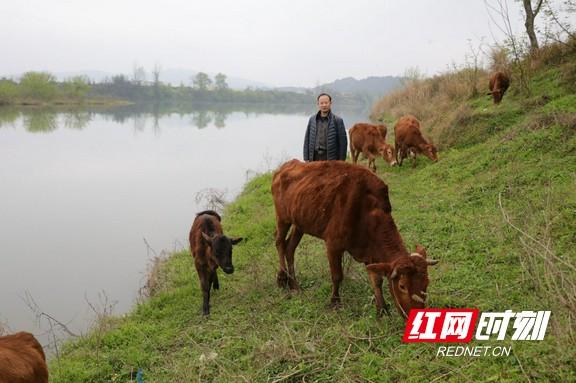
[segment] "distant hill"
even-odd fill
[[[380,77],[372,76],[360,80],[350,77],[339,79],[333,82],[321,85],[313,89],[315,92],[330,91],[345,94],[366,95],[373,99],[381,97],[389,93],[395,89],[402,86],[402,78],[394,76],[386,76]]]

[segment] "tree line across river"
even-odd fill
[[[133,103],[161,103],[166,104],[183,103],[270,103],[309,104],[314,97],[312,89],[303,93],[268,89],[247,88],[241,91],[229,88],[226,74],[219,73],[212,78],[202,71],[193,76],[188,85],[181,83],[178,87],[160,81],[159,72],[153,72],[152,81],[148,81],[136,71],[132,78],[122,74],[107,78],[100,82],[94,82],[85,76],[74,76],[60,82],[55,75],[49,72],[39,72],[33,71],[24,73],[19,79],[7,78],[0,78],[0,105],[28,105],[102,103],[107,104],[121,100]],[[339,97],[343,104],[360,104],[364,102],[360,97],[352,95]]]

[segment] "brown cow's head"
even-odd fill
[[[501,101],[503,97],[504,93],[500,88],[496,89],[492,90],[494,91],[488,92],[488,95],[492,95],[494,103],[495,104],[499,104]]]
[[[424,145],[422,153],[431,160],[435,162],[438,161],[437,150],[437,148],[431,143],[429,143]]]
[[[390,145],[388,144],[384,144],[380,146],[378,150],[383,159],[392,166],[396,165],[396,160],[394,148]]]
[[[427,270],[428,266],[437,264],[438,260],[427,259],[426,249],[420,245],[416,245],[416,252],[409,256],[401,257],[390,263],[378,263],[367,265],[368,273],[375,273],[388,278],[389,282],[389,289],[399,313],[406,319],[411,309],[424,308],[427,296],[427,289],[429,281]]]
[[[229,238],[224,235],[217,234],[210,236],[203,232],[202,233],[203,239],[211,249],[212,256],[217,264],[225,273],[230,274],[234,272],[234,268],[232,262],[232,246],[240,242],[244,238]]]

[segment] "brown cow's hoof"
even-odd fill
[[[294,290],[299,291],[300,289],[300,288],[296,280],[291,278],[288,281],[288,286],[290,290]]]
[[[289,287],[288,282],[288,278],[287,273],[283,270],[279,270],[277,276],[277,283],[278,287],[283,288],[285,289]]]
[[[376,310],[376,314],[377,318],[381,318],[383,315],[384,314],[389,317],[391,315],[389,309],[389,304],[385,303],[383,304],[385,305],[381,308],[377,308]]]
[[[342,306],[341,301],[339,297],[337,298],[333,297],[330,302],[329,307],[332,309],[336,309],[336,310],[341,308]]]

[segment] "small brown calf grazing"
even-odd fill
[[[438,262],[426,258],[426,250],[418,245],[415,253],[410,253],[406,248],[392,217],[387,185],[378,177],[366,168],[341,161],[328,161],[304,163],[297,160],[291,160],[280,167],[273,176],[272,191],[276,215],[276,245],[279,257],[278,286],[298,289],[294,266],[295,251],[304,233],[325,240],[332,281],[332,305],[340,305],[339,287],[343,278],[342,263],[343,252],[347,251],[356,261],[365,263],[376,299],[377,316],[389,308],[382,296],[382,278],[388,278],[390,291],[399,312],[406,318],[410,308],[424,308],[428,283],[427,267]]]
[[[191,252],[194,259],[196,269],[200,280],[200,284],[203,294],[203,305],[202,307],[203,315],[208,315],[210,312],[210,288],[219,289],[219,283],[217,273],[217,268],[221,267],[225,273],[230,274],[234,272],[234,268],[232,262],[232,246],[240,242],[243,238],[229,238],[223,234],[221,223],[221,218],[218,213],[208,210],[197,214],[190,231],[189,238]]]
[[[375,158],[379,155],[392,166],[396,164],[396,161],[393,147],[385,142],[386,130],[386,125],[376,125],[365,123],[357,123],[349,130],[350,138],[350,147],[353,163],[357,164],[360,152],[364,157],[368,159],[368,164],[369,168],[376,172]]]
[[[499,71],[492,74],[489,81],[489,90],[488,95],[492,95],[494,104],[499,104],[503,97],[510,84],[510,77],[503,72]]]
[[[48,372],[45,355],[41,345],[31,333],[25,332],[17,332],[19,333],[0,337],[0,383],[48,383]]]
[[[395,140],[396,160],[401,167],[404,158],[408,157],[410,151],[413,155],[413,166],[416,165],[416,154],[422,154],[426,156],[430,159],[435,162],[438,160],[436,147],[432,144],[427,142],[423,137],[420,128],[420,122],[413,116],[408,115],[400,118],[397,122],[394,128],[395,134]]]

